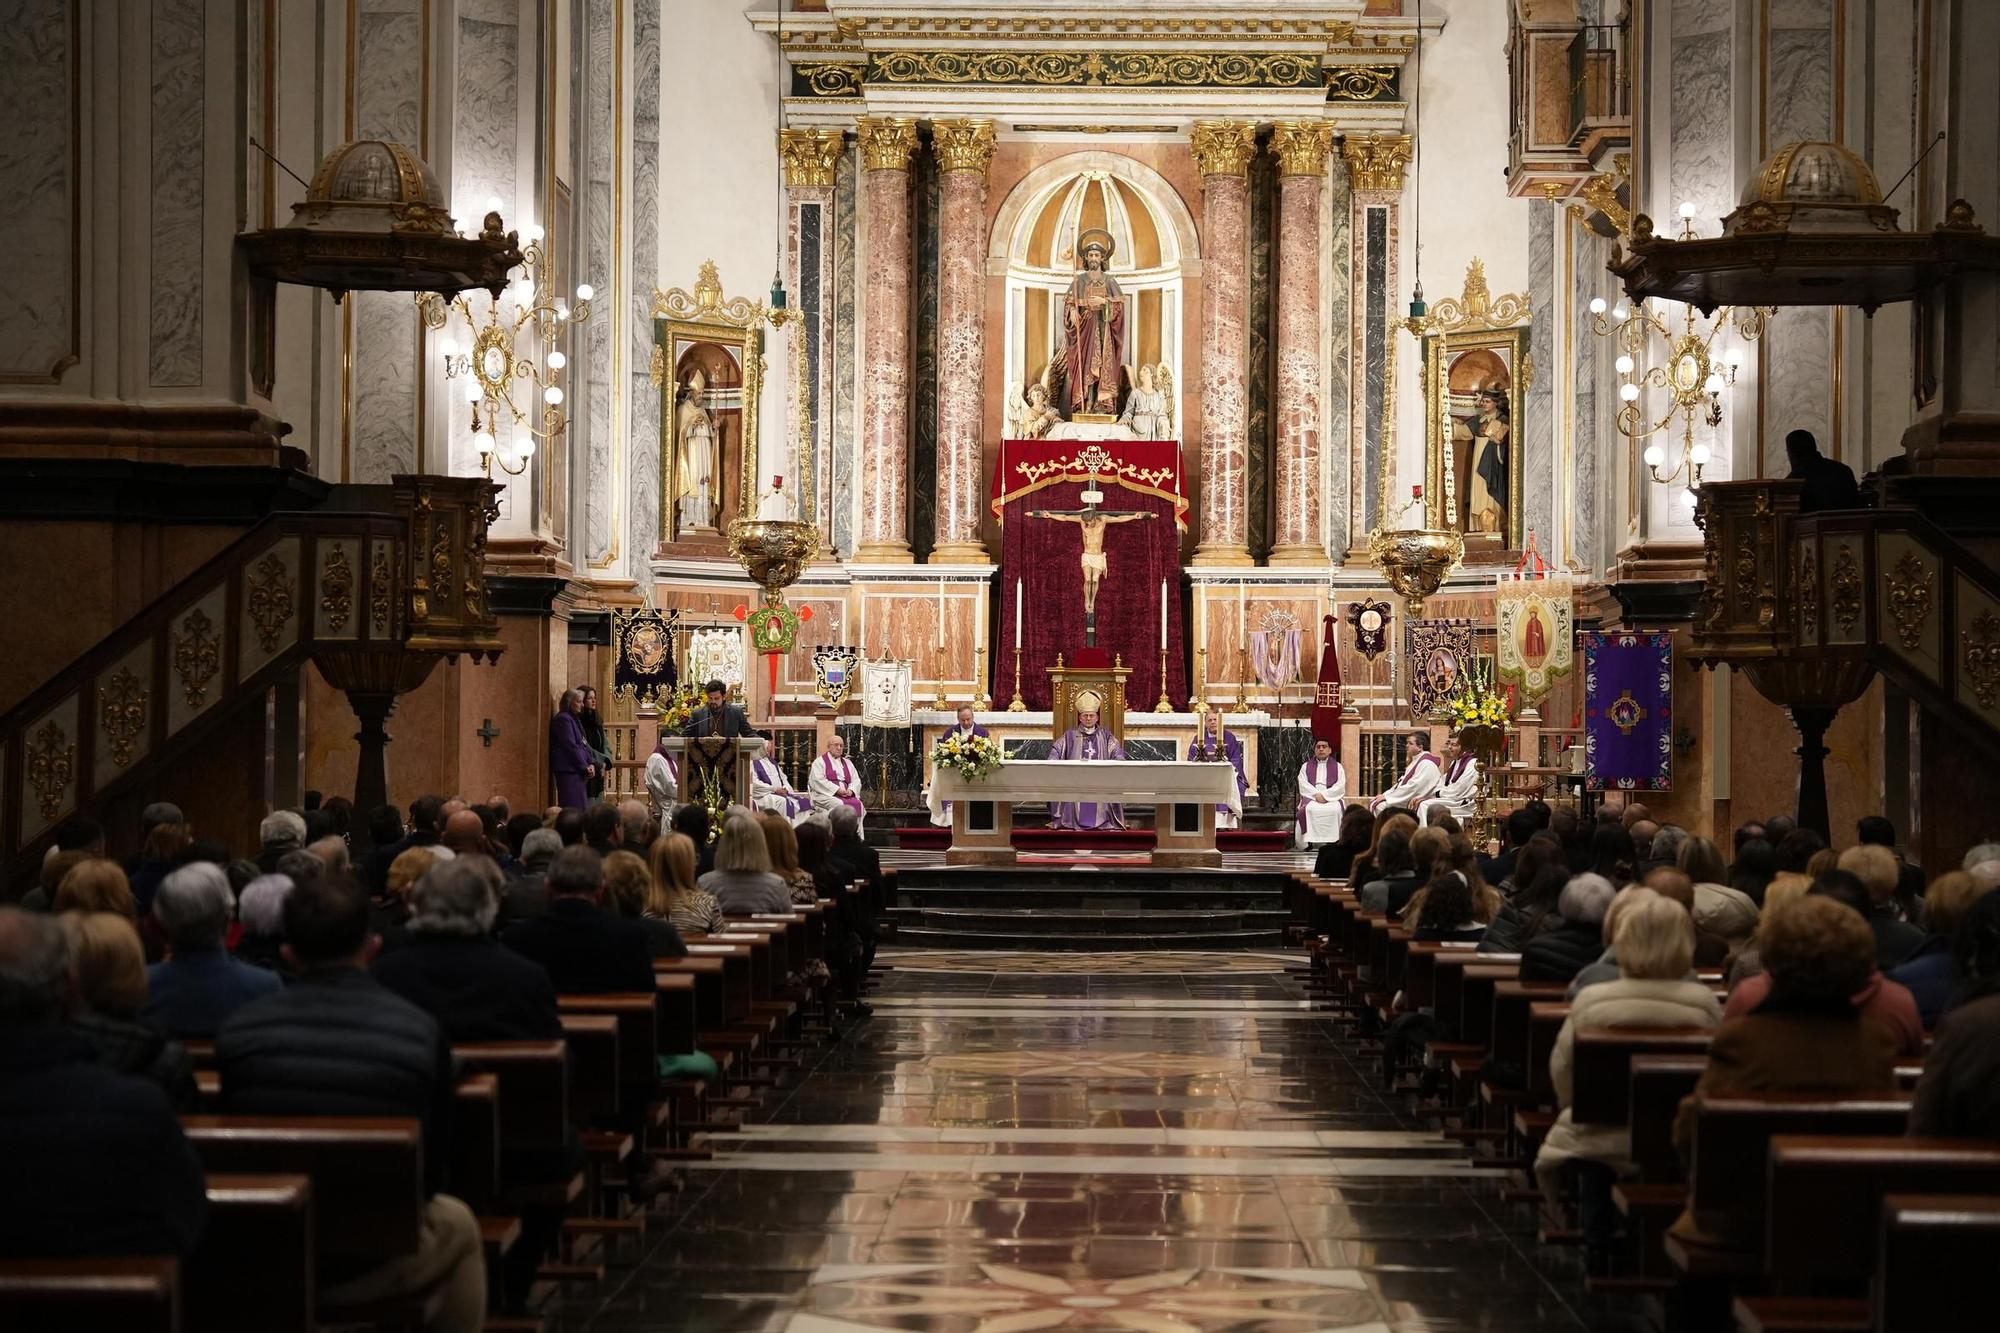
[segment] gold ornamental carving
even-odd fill
[[[1885,584],[1885,605],[1896,627],[1899,640],[1905,651],[1915,651],[1921,643],[1923,629],[1933,609],[1934,578],[1932,570],[1912,552],[1905,552],[1897,562]]]
[[[865,169],[872,170],[907,171],[916,142],[916,123],[913,119],[896,117],[861,117],[855,126],[861,145]]]
[[[136,752],[137,741],[147,722],[149,691],[141,687],[139,677],[128,667],[118,669],[99,689],[98,729],[109,738],[111,759],[117,767],[124,768],[131,763]]]
[[[340,631],[352,616],[355,575],[342,543],[334,542],[326,555],[320,581],[320,609],[326,614],[329,631]]]
[[[994,122],[986,120],[939,120],[932,123],[933,146],[941,172],[975,172],[983,176],[988,172],[997,141]]]
[[[428,614],[444,614],[451,604],[452,565],[451,560],[452,535],[450,524],[441,517],[432,517],[432,540],[429,554],[430,578]]]
[[[1989,611],[1982,611],[1969,628],[1961,632],[1961,659],[1962,671],[1981,707],[1992,708],[2000,694],[2000,621]]]
[[[1329,101],[1375,101],[1392,96],[1399,67],[1394,65],[1369,65],[1365,66],[1340,66],[1328,68],[1325,73]]]
[[[780,130],[780,152],[785,184],[788,188],[829,188],[835,184],[837,165],[843,148],[843,136],[840,131],[814,128]]]
[[[1333,140],[1333,125],[1323,121],[1280,121],[1274,127],[1271,146],[1279,161],[1281,175],[1288,177],[1320,177],[1325,175],[1327,159]]]
[[[385,635],[389,629],[392,609],[392,575],[389,552],[387,544],[377,547],[370,575],[370,609],[371,623],[376,636]]]
[[[1733,570],[1733,580],[1738,601],[1738,617],[1747,621],[1756,616],[1757,608],[1759,553],[1758,535],[1755,528],[1747,527],[1740,532]]]
[[[205,705],[208,683],[219,671],[220,648],[210,618],[197,607],[182,620],[180,630],[175,633],[172,660],[173,667],[181,682],[186,703],[192,709]]]
[[[1820,635],[1820,594],[1815,549],[1808,544],[1800,559],[1796,588],[1799,604],[1800,619],[1808,638],[1817,642]]]
[[[1342,144],[1342,153],[1351,173],[1353,186],[1356,190],[1397,193],[1403,189],[1405,168],[1410,162],[1413,150],[1413,136],[1408,134],[1347,135]]]
[[[1245,177],[1249,162],[1256,152],[1254,126],[1249,122],[1224,120],[1204,120],[1194,122],[1191,132],[1191,148],[1201,175],[1205,177],[1218,176]]]
[[[295,613],[296,581],[289,575],[284,561],[275,552],[265,556],[255,567],[247,587],[247,608],[261,648],[266,654],[277,650],[283,628]]]
[[[1619,198],[1618,191],[1630,184],[1631,153],[1614,154],[1612,169],[1592,176],[1578,190],[1579,197],[1590,207],[1603,214],[1613,225],[1621,236],[1629,235],[1632,223],[1630,210]]]
[[[1413,335],[1469,333],[1516,328],[1528,322],[1532,311],[1530,294],[1526,292],[1504,294],[1496,298],[1491,294],[1481,258],[1475,257],[1469,262],[1459,297],[1445,297],[1432,304],[1423,318],[1404,321]],[[1525,392],[1532,380],[1532,365],[1524,365],[1517,377],[1519,390]]]
[[[871,55],[864,79],[871,84],[906,85],[934,84],[947,85],[985,84],[1106,87],[1147,87],[1310,88],[1323,84],[1320,57],[1301,53],[1202,52],[1198,51],[1013,51],[903,50]]]
[[[832,63],[806,62],[794,64],[793,69],[795,78],[812,96],[820,98],[858,98],[862,91],[862,66],[851,63]]]
[[[1852,633],[1860,617],[1862,608],[1861,573],[1851,545],[1843,543],[1838,547],[1831,571],[1831,611],[1834,622],[1843,636]]]
[[[62,808],[65,796],[75,775],[76,748],[56,721],[50,720],[35,735],[26,752],[26,779],[36,794],[38,807],[43,821],[53,820]]]

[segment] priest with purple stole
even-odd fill
[[[810,772],[808,789],[813,810],[824,814],[839,805],[845,805],[854,810],[858,817],[865,817],[865,808],[859,797],[861,782],[858,770],[846,757],[844,739],[837,734],[829,740],[826,751],[814,762]]]
[[[1298,797],[1295,844],[1302,848],[1338,842],[1346,795],[1344,769],[1335,757],[1329,740],[1320,739],[1315,742],[1312,758],[1303,765],[1298,777]]]
[[[1431,823],[1435,813],[1447,813],[1462,821],[1472,818],[1476,811],[1480,769],[1476,756],[1472,752],[1463,750],[1455,736],[1447,739],[1445,746],[1446,765],[1441,779],[1432,796],[1417,807],[1416,817],[1421,827]]]
[[[757,810],[780,815],[795,823],[811,810],[811,801],[808,797],[792,788],[782,770],[767,754],[761,754],[753,760],[751,775],[751,806]]]
[[[974,720],[975,710],[971,704],[961,704],[957,710],[955,725],[938,738],[940,742],[956,737],[963,739],[976,736],[990,738],[989,730]],[[951,821],[951,802],[940,802],[935,793],[935,776],[926,790],[925,797],[930,813],[931,824],[938,826],[949,826]]]
[[[1053,760],[1124,760],[1126,755],[1118,739],[1099,724],[1102,699],[1096,692],[1085,690],[1075,697],[1076,724],[1054,743],[1048,757]],[[1071,830],[1125,829],[1121,805],[1086,802],[1058,802],[1051,805],[1052,827]]]
[[[1442,777],[1442,770],[1437,757],[1428,750],[1428,734],[1421,731],[1411,731],[1406,738],[1407,766],[1397,783],[1377,797],[1370,807],[1376,813],[1388,806],[1407,807],[1413,811],[1436,792]]]
[[[1244,769],[1244,748],[1239,737],[1222,727],[1220,712],[1210,709],[1203,709],[1200,734],[1190,742],[1187,757],[1190,762],[1228,762],[1235,769],[1236,799],[1232,802],[1217,802],[1216,827],[1232,829],[1240,827],[1243,798],[1247,793],[1247,781]]]

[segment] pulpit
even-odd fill
[[[733,738],[709,737],[696,738],[668,737],[665,742],[666,751],[673,756],[679,772],[679,802],[700,804],[714,812],[733,804],[751,807],[752,765],[769,744],[763,737]]]

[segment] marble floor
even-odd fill
[[[1284,954],[1000,954],[884,951],[875,1012],[734,1133],[716,1137],[683,1191],[660,1200],[643,1260],[554,1314],[553,1328],[601,1333],[678,1329],[846,1333],[887,1328],[999,1333],[1046,1329],[1209,1330],[1485,1330],[1489,1333],[1628,1328],[1626,1320],[1584,1298],[1575,1254],[1537,1246],[1528,1209],[1500,1201],[1506,1181],[1471,1168],[1464,1153],[1381,1095],[1345,1031],[1306,1006]]]

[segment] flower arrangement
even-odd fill
[[[662,734],[679,734],[691,720],[695,710],[702,703],[702,697],[692,684],[683,684],[670,693],[660,695],[658,720]]]
[[[1003,754],[999,744],[989,737],[980,735],[960,736],[954,733],[939,741],[932,752],[933,762],[938,769],[955,771],[968,781],[981,780],[997,770],[1003,761]]]
[[[708,841],[713,842],[718,838],[728,804],[723,792],[718,773],[711,768],[703,777],[701,800],[709,815]]]
[[[1510,718],[1510,707],[1507,697],[1493,689],[1490,669],[1482,662],[1467,674],[1464,684],[1458,693],[1449,699],[1446,706],[1446,717],[1460,733],[1482,728],[1489,733],[1484,739],[1503,735]]]

